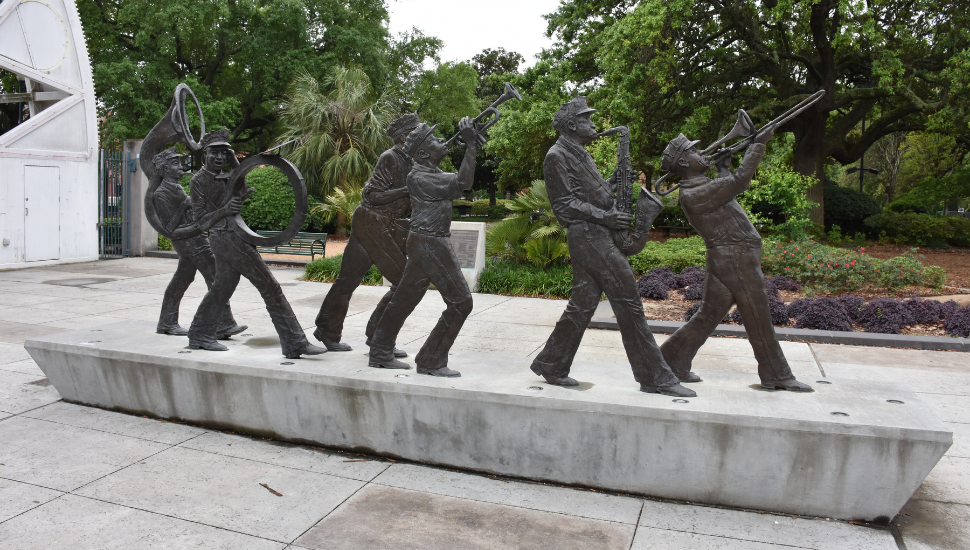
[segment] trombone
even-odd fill
[[[777,118],[764,125],[760,129],[756,129],[751,119],[743,109],[739,109],[737,122],[730,132],[700,152],[703,156],[716,151],[711,160],[712,165],[716,164],[727,156],[731,156],[753,143],[766,128],[772,127],[777,128],[797,116],[825,95],[825,90],[819,90],[797,104]],[[679,188],[679,183],[664,191],[660,190],[660,184],[669,178],[673,174],[669,172],[659,178],[654,184],[654,188],[657,194],[661,196],[667,195]],[[717,148],[728,141],[737,138],[743,139],[729,146],[719,150]]]
[[[477,139],[479,147],[485,144],[485,140],[483,133],[498,121],[500,114],[497,107],[503,103],[511,99],[522,100],[521,96],[511,83],[505,82],[505,92],[473,120],[473,123],[478,124],[491,113],[495,116],[483,126],[477,129],[478,134]],[[465,144],[459,139],[460,131],[445,142],[445,146],[449,146],[457,139],[460,146]]]

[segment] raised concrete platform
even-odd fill
[[[808,395],[757,390],[757,375],[714,371],[700,372],[706,381],[692,386],[700,395],[686,401],[638,392],[627,364],[577,363],[572,374],[584,383],[574,390],[547,385],[528,371],[529,358],[455,352],[450,366],[463,372],[459,379],[441,379],[404,372],[368,368],[361,343],[355,351],[292,361],[282,358],[276,340],[260,334],[233,342],[228,352],[188,351],[185,339],[155,334],[153,322],[126,322],[91,330],[62,333],[26,341],[25,347],[65,400],[292,441],[365,451],[417,461],[485,472],[688,501],[835,518],[889,521],[901,508],[952,443],[952,434],[911,391],[877,381],[811,382],[818,390]]]

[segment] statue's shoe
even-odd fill
[[[229,339],[233,335],[239,334],[248,329],[248,325],[238,325],[238,324],[223,330],[219,331],[217,338],[221,340]]]
[[[326,353],[328,351],[326,348],[322,348],[309,343],[307,343],[301,348],[295,352],[288,353],[284,356],[289,359],[297,359],[301,357],[301,355],[318,355]]]
[[[681,383],[691,383],[702,382],[702,378],[696,374],[692,372],[688,372],[685,374],[677,373],[673,373],[678,377]]]
[[[322,329],[318,328],[314,331],[313,335],[317,340],[324,344],[328,351],[341,352],[351,351],[354,349],[348,344],[328,339]]]
[[[772,390],[783,390],[799,392],[810,392],[814,391],[813,388],[808,385],[798,381],[794,378],[793,379],[774,381],[763,381],[761,384],[762,388]]]
[[[417,368],[417,372],[420,374],[427,374],[432,376],[445,377],[460,377],[461,373],[458,371],[450,369],[447,367],[442,367],[434,369],[428,368],[423,367],[419,365]]]
[[[156,331],[157,333],[178,336],[184,336],[188,335],[188,330],[176,324],[176,325],[167,327],[163,327],[159,326]]]
[[[380,360],[370,359],[368,365],[368,366],[377,368],[408,370],[412,369],[410,365],[394,358],[391,358],[386,360]]]
[[[188,348],[193,349],[201,349],[211,351],[227,351],[228,347],[225,346],[216,341],[212,341],[192,340],[190,339]]]
[[[401,349],[395,347],[393,350],[394,357],[401,358],[409,357],[408,356],[407,352]],[[369,348],[372,342],[368,339],[365,343]]]
[[[649,386],[641,383],[640,391],[647,393],[657,393],[677,397],[695,397],[698,395],[694,391],[684,387],[679,383],[667,386]]]
[[[548,384],[563,386],[576,386],[580,383],[574,379],[567,376],[559,377],[544,373],[534,364],[529,367],[535,374],[544,378]]]

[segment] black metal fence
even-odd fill
[[[124,151],[101,150],[99,168],[99,254],[101,258],[117,258],[130,256],[129,236],[130,188],[129,153]]]

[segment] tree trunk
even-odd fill
[[[488,185],[489,197],[489,203],[490,207],[494,207],[496,204],[496,184],[493,182]]]
[[[793,166],[795,171],[802,175],[816,177],[817,183],[808,192],[808,199],[818,205],[810,210],[810,220],[815,223],[824,225],[824,166],[825,156],[822,150],[822,146],[824,139],[825,119],[821,117],[812,117],[821,119],[820,132],[816,128],[816,121],[812,120],[807,126],[807,131],[801,136],[796,135],[796,141],[794,152]]]

